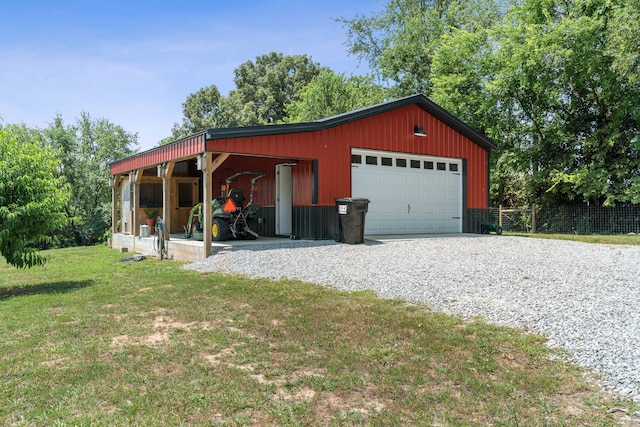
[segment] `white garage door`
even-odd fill
[[[352,196],[358,198],[367,198],[371,201],[365,223],[365,235],[436,233],[462,232],[462,161],[458,159],[422,156],[388,152],[357,149],[352,149]]]

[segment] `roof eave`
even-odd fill
[[[316,122],[306,122],[304,123],[269,125],[228,128],[220,128],[208,129],[206,132],[206,139],[209,140],[262,136],[284,134],[307,132],[315,131],[321,129],[316,126]]]
[[[338,126],[411,105],[417,105],[438,119],[488,151],[497,150],[497,146],[490,139],[478,131],[472,128],[432,101],[422,94],[418,94],[369,107],[310,122],[290,124],[270,125],[230,128],[222,128],[210,129],[206,131],[206,139],[210,140],[272,135],[318,131]]]

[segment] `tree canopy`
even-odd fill
[[[348,52],[367,62],[378,73],[381,78],[390,82],[397,96],[405,96],[420,93],[430,96],[432,89],[432,64],[433,58],[440,45],[443,36],[457,29],[473,31],[491,26],[499,17],[499,2],[494,0],[390,0],[382,11],[371,16],[358,16],[353,19],[339,19],[347,29],[347,44]]]
[[[46,258],[40,254],[34,246],[49,241],[51,233],[65,226],[68,219],[63,209],[70,197],[69,187],[60,173],[60,162],[53,151],[42,146],[39,133],[28,129],[24,126],[10,125],[4,128],[0,127],[0,253],[10,265],[21,268],[44,264]]]
[[[71,195],[65,206],[66,213],[71,220],[68,227],[56,234],[56,246],[81,245],[91,245],[105,240],[105,232],[111,224],[111,189],[109,183],[109,167],[110,163],[133,154],[137,145],[137,135],[130,133],[106,119],[95,119],[84,111],[74,125],[65,125],[61,116],[56,116],[53,123],[42,132],[45,144],[50,147],[60,160],[60,168],[61,174],[71,186]]]
[[[233,125],[244,126],[278,123],[286,118],[286,105],[299,99],[300,92],[322,71],[327,69],[314,62],[307,55],[296,55],[290,56],[273,52],[257,57],[255,62],[248,61],[240,65],[235,71],[235,79],[236,89],[230,92],[229,98],[235,98],[243,107],[239,120]]]
[[[200,89],[194,93],[190,94],[182,105],[183,109],[183,118],[181,124],[175,123],[172,129],[172,136],[160,143],[169,143],[173,140],[185,137],[210,128],[227,127],[227,124],[223,116],[221,103],[223,99],[220,94],[218,89],[214,84]]]
[[[383,102],[387,95],[387,90],[374,83],[373,77],[351,76],[346,78],[344,73],[338,74],[328,70],[322,72],[300,91],[298,100],[286,104],[286,117],[284,122],[289,123],[312,121],[351,111]]]
[[[234,72],[235,76],[234,81],[236,86],[226,97],[222,96],[215,85],[202,88],[188,96],[183,104],[183,119],[181,124],[175,123],[172,129],[172,136],[161,141],[162,144],[211,128],[233,127],[273,124],[287,120],[286,106],[290,103],[299,100],[300,91],[322,72],[327,69],[314,62],[306,55],[284,55],[280,53],[272,52],[257,57],[255,61],[247,61],[239,66]]]
[[[418,91],[425,93],[454,114],[494,139],[500,145],[492,164],[492,196],[494,203],[513,204],[531,202],[554,204],[586,201],[605,205],[640,202],[639,125],[640,121],[639,32],[636,22],[640,12],[639,0],[574,0],[521,0],[507,4],[498,0],[391,0],[384,11],[372,16],[343,21],[348,31],[348,46],[351,53],[369,62],[379,77],[390,80],[396,93],[404,95]]]

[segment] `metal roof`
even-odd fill
[[[296,133],[311,132],[323,130],[342,125],[411,105],[416,105],[481,147],[489,151],[494,150],[498,147],[487,137],[469,126],[421,94],[417,94],[326,118],[311,122],[288,124],[266,125],[242,127],[209,129],[160,147],[156,147],[115,162],[110,165],[113,174],[114,169],[120,172],[124,169],[152,166],[156,164],[176,158],[197,154],[205,151],[206,140],[214,140]]]
[[[441,121],[482,147],[488,150],[494,150],[498,147],[487,137],[478,131],[472,128],[421,94],[418,94],[341,114],[311,122],[297,123],[293,124],[265,125],[245,127],[207,129],[205,138],[208,140],[282,134],[318,131],[338,126],[372,116],[390,111],[410,105],[417,105]]]

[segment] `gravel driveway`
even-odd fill
[[[550,345],[572,350],[575,361],[602,374],[605,388],[640,401],[640,246],[601,245],[564,241],[501,236],[462,235],[454,237],[437,237],[400,240],[368,240],[362,245],[337,244],[331,241],[302,241],[291,243],[248,246],[225,250],[203,261],[184,267],[201,271],[224,271],[256,277],[293,278],[346,290],[373,289],[384,298],[402,298],[412,302],[423,302],[434,310],[470,317],[481,315],[488,321],[504,325],[523,327],[546,334]]]

